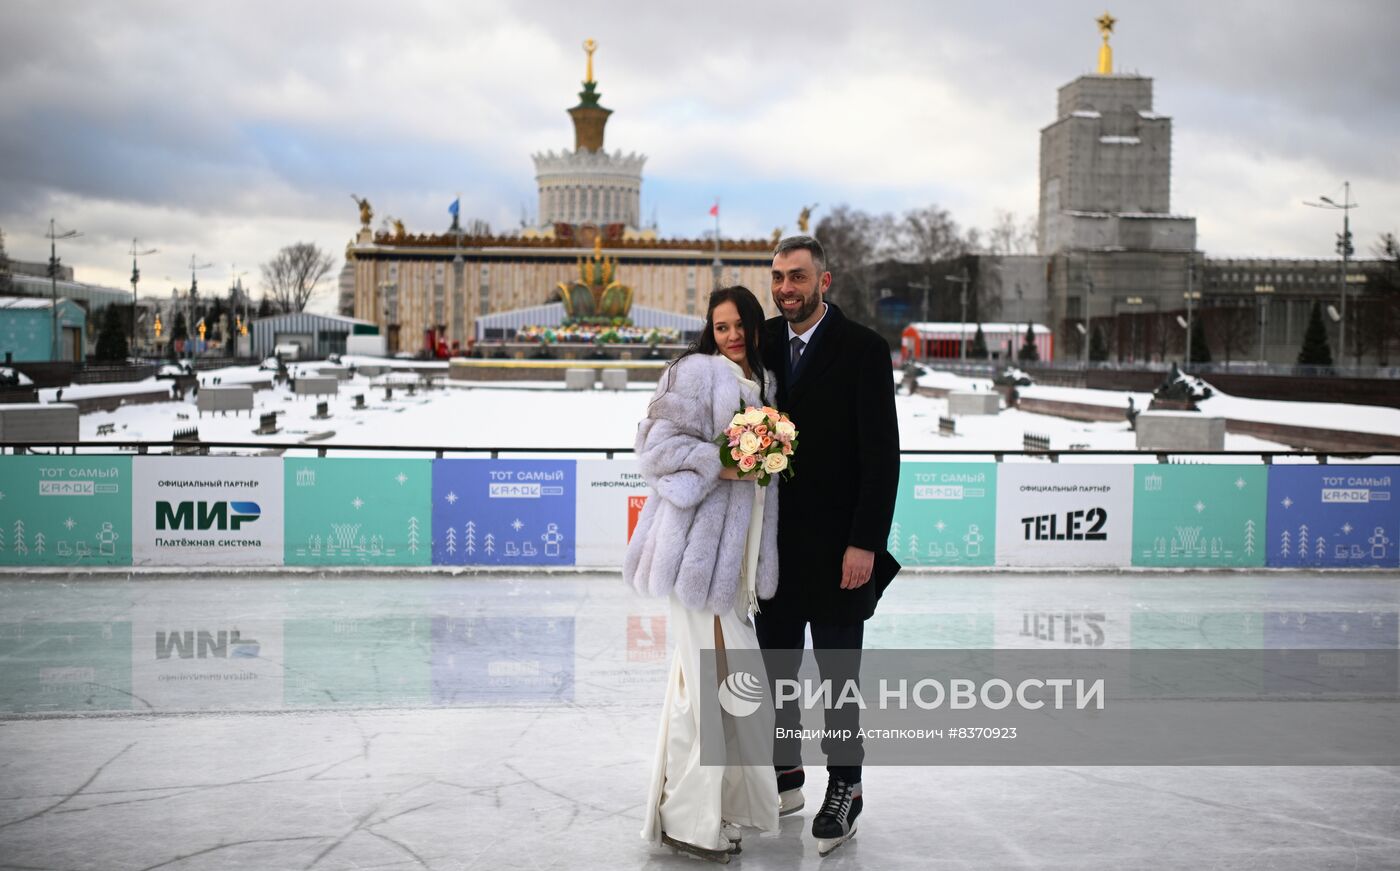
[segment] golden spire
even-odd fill
[[[1111,75],[1113,71],[1113,57],[1112,48],[1109,43],[1110,36],[1117,21],[1107,11],[1096,20],[1102,36],[1103,43],[1099,49],[1098,74],[1103,75]]]
[[[587,65],[585,82],[594,82],[593,63],[593,55],[597,48],[597,42],[591,38],[583,41],[583,47],[587,55]]]

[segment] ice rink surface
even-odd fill
[[[262,574],[0,574],[0,869],[234,869],[699,868],[707,866],[644,844],[638,836],[666,669],[666,602],[639,598],[608,574]],[[819,859],[809,826],[826,778],[809,766],[806,809],[774,835],[747,834],[732,867],[917,869],[1400,869],[1400,769],[1383,767],[866,767],[860,834],[830,857]],[[1393,573],[997,573],[901,575],[867,628],[867,647],[1065,648],[1395,647],[1400,583]]]

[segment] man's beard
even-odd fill
[[[822,301],[820,293],[815,293],[804,304],[797,309],[790,311],[778,305],[779,311],[789,323],[799,323],[804,321],[816,312]]]

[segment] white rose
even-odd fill
[[[795,425],[789,421],[781,421],[777,424],[776,431],[777,435],[784,439],[790,439],[794,437],[796,433]]]
[[[758,437],[751,432],[745,432],[740,436],[739,443],[740,450],[745,454],[751,455],[757,452],[760,446],[760,441]]]
[[[729,427],[742,426],[746,424],[745,415],[741,412],[735,414],[730,423]]]
[[[779,452],[775,452],[767,455],[764,460],[764,469],[770,474],[776,474],[785,470],[788,466],[788,460],[786,456]]]
[[[765,422],[766,418],[766,414],[761,409],[755,408],[751,408],[743,413],[743,422],[749,425],[757,425]]]

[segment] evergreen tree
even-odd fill
[[[1332,367],[1333,359],[1322,314],[1321,303],[1315,300],[1304,335],[1302,347],[1296,360],[1300,365],[1323,366]]]
[[[1109,354],[1107,343],[1100,328],[1094,327],[1091,333],[1091,338],[1089,348],[1089,360],[1092,362],[1103,362],[1108,360]]]
[[[269,298],[264,294],[260,300],[255,317],[261,318],[268,317],[274,314],[273,306]]]
[[[99,361],[124,362],[128,354],[128,342],[124,320],[119,305],[110,304],[105,307],[95,349],[95,356]]]
[[[971,348],[968,355],[971,359],[987,359],[989,355],[985,334],[980,323],[978,323]]]
[[[187,323],[183,309],[176,312],[175,318],[170,330],[170,341],[169,345],[170,353],[172,357],[176,356],[176,349],[175,342],[179,340],[187,340],[189,336],[189,332]]]
[[[1018,352],[1018,359],[1023,362],[1035,362],[1039,361],[1039,354],[1035,339],[1033,326],[1028,324],[1023,343]]]
[[[1211,356],[1202,318],[1197,317],[1192,320],[1191,333],[1191,348],[1190,363],[1211,363]]]

